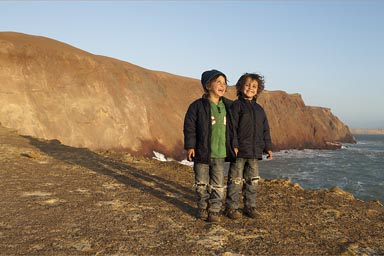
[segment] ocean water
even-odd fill
[[[275,152],[272,160],[264,160],[259,162],[260,176],[265,179],[282,178],[289,179],[293,183],[299,183],[304,189],[325,189],[336,186],[352,194],[361,200],[368,201],[377,199],[384,203],[384,135],[356,135],[357,144],[343,144],[342,148],[338,150],[291,150]]]

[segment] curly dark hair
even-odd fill
[[[252,80],[256,80],[258,83],[258,89],[255,98],[256,99],[260,93],[264,90],[265,85],[265,81],[263,76],[259,74],[255,73],[244,73],[239,79],[236,84],[237,96],[244,96],[243,93],[244,86],[246,82],[246,81],[249,77]]]

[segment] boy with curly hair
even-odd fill
[[[234,101],[231,107],[231,111],[233,116],[233,144],[237,157],[235,161],[231,162],[228,177],[227,186],[226,209],[226,215],[232,219],[237,219],[243,217],[238,210],[238,204],[240,192],[242,191],[244,204],[243,213],[251,218],[256,218],[258,214],[256,207],[256,195],[257,185],[260,178],[259,176],[258,161],[262,159],[262,154],[267,152],[268,158],[272,158],[272,145],[269,126],[266,114],[264,110],[256,101],[257,97],[264,89],[264,79],[262,75],[251,73],[246,73],[239,78],[236,87],[238,99]]]

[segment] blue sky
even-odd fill
[[[384,11],[384,0],[335,0],[281,1],[270,1],[0,1],[0,31],[11,31],[48,37],[66,43],[94,54],[112,57],[147,68],[199,79],[202,72],[213,68],[218,69],[227,74],[230,84],[235,84],[238,78],[245,72],[257,72],[265,76],[267,90],[281,90],[291,93],[300,93],[306,105],[327,107],[346,124],[352,128],[384,128]]]

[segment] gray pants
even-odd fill
[[[222,202],[224,198],[224,159],[220,158],[212,158],[209,164],[194,163],[195,183],[195,189],[197,201],[198,208],[202,209],[206,209],[212,212],[218,212],[221,210]]]
[[[227,208],[238,209],[239,205],[239,200],[240,192],[243,191],[244,203],[244,207],[256,207],[256,199],[257,185],[260,178],[259,176],[258,161],[257,159],[251,159],[237,158],[236,161],[231,163],[228,178],[227,190],[226,205]]]

